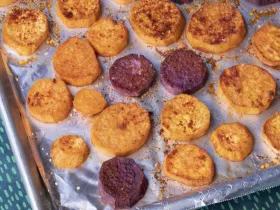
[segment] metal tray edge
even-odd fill
[[[18,103],[17,98],[17,93],[16,88],[10,80],[14,80],[15,79],[9,71],[7,64],[7,60],[5,52],[1,49],[0,60],[0,109],[1,115],[14,156],[15,156],[17,165],[22,178],[23,183],[26,191],[29,197],[30,203],[33,210],[50,210],[55,208],[52,205],[48,194],[43,184],[37,167],[33,156],[31,151],[30,136],[27,135],[27,125],[24,124],[24,118]]]

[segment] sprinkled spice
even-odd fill
[[[217,95],[216,92],[214,85],[215,85],[212,81],[209,85],[209,87],[207,91],[208,94],[215,95],[216,96]]]
[[[159,196],[158,194],[159,199],[163,198],[163,195],[165,191],[167,185],[166,180],[164,180],[161,174],[162,172],[160,166],[158,169],[157,167],[154,175],[154,178],[158,181],[161,186],[160,185],[160,189]]]
[[[46,7],[45,3],[39,3],[39,7],[40,11],[44,11],[45,7]]]
[[[175,51],[175,50],[184,48],[185,49],[189,49],[188,45],[185,43],[181,41],[182,42],[178,42],[178,44],[176,48],[174,49],[164,50],[166,51],[161,50],[156,47],[155,46],[155,51],[162,56],[165,57],[169,54]]]
[[[59,46],[58,45],[58,43],[55,43],[53,39],[48,39],[46,42],[47,44],[53,47]]]
[[[155,168],[158,169],[162,168],[161,167],[161,164],[158,162],[155,163]]]
[[[220,59],[216,59],[212,57],[208,58],[207,59],[207,64],[208,62],[211,66],[211,69],[214,71],[216,71],[220,69],[221,68],[218,64],[217,66],[217,62],[221,61],[223,58],[223,57],[218,58]]]
[[[259,167],[262,169],[266,169],[269,168],[269,164],[267,163],[263,164]]]
[[[53,21],[51,23],[53,32],[54,32],[55,41],[59,44],[60,44],[60,29],[57,23]]]
[[[188,15],[192,15],[196,10],[200,8],[200,6],[196,4],[191,5],[190,7],[186,8],[186,11]]]
[[[164,57],[173,52],[175,49],[166,50],[164,51],[160,50],[156,47],[155,49],[157,53]]]
[[[18,65],[23,66],[32,62],[36,61],[37,59],[37,57],[33,56],[32,57],[27,59],[18,61]]]
[[[260,10],[260,11],[255,8],[252,10],[253,11],[248,13],[250,16],[250,22],[253,24],[257,23],[262,17],[267,16],[273,15],[276,14],[278,10],[276,8],[272,8],[265,10]]]

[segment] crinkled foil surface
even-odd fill
[[[280,72],[276,70],[263,65],[252,54],[250,43],[250,37],[260,26],[266,23],[272,23],[280,26],[280,14],[278,10],[279,4],[257,8],[253,12],[254,6],[243,1],[230,1],[237,6],[243,15],[247,25],[248,32],[245,39],[239,47],[221,56],[199,53],[205,60],[210,75],[207,84],[194,95],[208,106],[211,112],[211,126],[206,135],[197,140],[190,142],[203,148],[210,154],[216,165],[216,176],[214,182],[209,186],[197,188],[192,188],[166,178],[161,170],[165,153],[181,142],[165,141],[159,123],[159,117],[163,104],[173,96],[165,91],[159,80],[159,74],[160,64],[163,60],[165,55],[172,49],[183,47],[190,48],[185,38],[185,31],[179,42],[168,47],[162,47],[158,48],[144,44],[134,33],[129,23],[129,10],[132,4],[123,6],[118,5],[111,0],[102,0],[102,17],[110,16],[119,21],[123,21],[129,30],[130,37],[129,46],[117,56],[108,58],[98,57],[103,72],[102,76],[89,87],[97,89],[104,94],[109,104],[120,102],[137,102],[151,113],[153,128],[149,140],[140,150],[129,156],[135,160],[143,169],[149,181],[149,187],[145,196],[135,207],[139,209],[191,209],[243,195],[261,189],[279,185],[280,181],[280,162],[278,158],[263,141],[261,134],[261,126],[266,119],[280,109],[279,100],[279,90],[272,105],[268,110],[257,116],[244,116],[238,115],[224,104],[216,93],[217,87],[217,79],[225,68],[238,64],[247,63],[258,65],[269,71],[277,81],[279,87]],[[110,207],[103,204],[97,192],[98,174],[102,162],[111,158],[97,151],[91,143],[90,138],[90,130],[94,118],[83,118],[73,109],[68,118],[59,124],[45,124],[32,119],[26,110],[26,114],[32,128],[33,139],[37,146],[36,154],[39,158],[38,164],[42,164],[53,202],[58,209],[81,209],[85,210],[100,209],[110,209]],[[65,41],[70,37],[75,36],[85,38],[86,29],[67,29],[56,16],[54,7],[55,1],[41,1],[23,0],[8,7],[0,8],[0,19],[2,24],[9,9],[15,6],[32,8],[44,11],[49,20],[51,33],[49,37],[35,54],[29,57],[22,57],[17,55],[11,50],[4,46],[8,53],[9,66],[16,78],[21,101],[24,108],[27,93],[34,81],[41,78],[54,77],[54,72],[52,64],[52,58],[56,45]],[[157,70],[156,81],[146,94],[139,98],[130,98],[121,96],[113,90],[108,77],[108,69],[116,59],[131,53],[143,54],[151,61]],[[254,150],[244,162],[230,162],[218,157],[209,141],[210,135],[215,128],[221,123],[238,121],[249,127],[255,138]],[[52,165],[50,157],[50,146],[55,139],[65,134],[77,134],[83,137],[89,146],[91,151],[90,156],[81,168],[74,170],[58,170]],[[190,5],[178,5],[184,14],[188,23],[191,15],[201,6],[202,1],[196,1]],[[82,88],[69,87],[73,95]],[[266,11],[267,16],[260,17],[260,10]]]

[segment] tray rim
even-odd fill
[[[236,196],[232,195],[227,195],[220,201],[207,201],[207,199],[195,204],[195,207],[191,209],[199,208],[204,206],[222,202],[226,201],[246,195],[257,191],[275,187],[280,185],[280,177],[275,177],[271,176],[267,181],[267,186],[265,187],[256,182],[254,186],[252,186],[253,190],[244,191],[241,195]],[[0,77],[0,112],[8,116],[2,118],[5,127],[12,129],[13,133],[18,133],[16,128],[11,120],[12,119],[10,111],[8,106],[5,107],[8,101],[5,92],[4,88]],[[21,150],[21,146],[17,144],[22,142],[18,135],[14,136],[13,134],[7,132],[8,138],[17,161],[18,166],[19,165],[18,160],[22,158],[22,156],[16,156],[16,153],[14,151]],[[210,190],[218,190],[225,185],[229,185],[237,181],[235,180],[220,185],[213,188],[209,188],[198,192],[189,193],[188,196],[192,198],[196,198],[198,199],[212,192]],[[136,209],[162,209],[162,202],[168,205],[169,201],[157,201],[157,202],[140,207]],[[9,69],[6,65],[6,70],[9,76],[10,84],[12,87],[14,95],[13,97],[16,99],[19,91],[16,91],[16,87],[14,87],[16,83],[14,75],[10,73]],[[257,179],[261,173],[269,173],[269,170],[274,170],[280,172],[280,166],[277,166],[261,171],[249,176],[244,177],[242,180],[248,179],[252,178],[252,179],[256,178]],[[32,209],[45,209],[43,208],[37,208],[45,201],[39,199],[35,199],[34,204],[31,200],[31,197],[27,191],[30,198]],[[27,180],[23,179],[26,190],[30,185],[33,186],[34,184],[31,180]],[[279,183],[276,185],[270,186],[269,181],[273,181]],[[21,174],[26,172],[19,171],[22,177],[26,174]],[[20,109],[20,105],[18,104],[14,106]],[[31,192],[36,198],[38,194]],[[185,197],[181,197],[182,201],[187,202],[182,200],[187,198]],[[40,175],[37,170],[36,176]],[[46,188],[45,185],[41,188]],[[1,60],[0,62],[0,69],[1,67]],[[35,164],[35,161],[32,162]],[[5,63],[7,65],[9,64]],[[27,171],[29,173],[31,172]]]
[[[42,182],[43,182],[39,172],[38,167],[34,160],[33,151],[31,152],[30,137],[27,133],[27,128],[23,120],[23,114],[19,106],[16,88],[12,80],[15,80],[14,76],[9,70],[7,59],[7,57],[3,49],[0,48],[0,113],[12,151],[15,157],[17,166],[19,170],[25,189],[30,201],[31,208],[34,210],[42,210],[46,209],[49,210],[54,209],[52,202],[48,194],[46,187]],[[28,139],[28,143],[23,142]],[[24,149],[30,150],[26,152]]]

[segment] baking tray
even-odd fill
[[[102,76],[91,86],[103,92],[110,104],[121,101],[137,102],[153,113],[152,117],[154,124],[153,134],[157,140],[149,139],[148,143],[139,151],[131,155],[144,169],[150,183],[150,187],[146,195],[135,208],[140,209],[192,209],[234,198],[253,192],[271,187],[278,186],[280,179],[279,166],[271,166],[279,164],[278,158],[261,139],[260,128],[265,119],[276,111],[280,111],[279,102],[279,92],[269,110],[257,116],[240,116],[229,110],[217,96],[215,92],[216,86],[215,82],[224,68],[242,63],[254,63],[266,69],[276,78],[280,77],[279,72],[263,65],[255,58],[250,55],[250,48],[248,39],[258,27],[268,21],[280,26],[279,14],[261,17],[263,13],[255,11],[249,16],[254,6],[241,1],[240,10],[245,18],[249,30],[245,40],[238,48],[229,52],[220,60],[219,56],[212,56],[208,54],[201,54],[207,63],[208,70],[211,74],[205,87],[194,95],[208,105],[212,114],[212,123],[207,135],[191,143],[196,144],[208,151],[216,163],[217,169],[217,175],[214,183],[208,187],[196,188],[191,188],[167,179],[163,174],[156,171],[155,163],[162,163],[164,152],[168,147],[173,147],[175,142],[171,142],[166,145],[159,133],[158,118],[163,101],[173,97],[164,91],[157,81],[147,94],[140,98],[133,98],[121,97],[112,90],[108,80],[108,68],[117,58],[133,52],[143,54],[152,61],[157,70],[166,53],[171,49],[181,46],[189,47],[183,36],[179,42],[167,48],[162,47],[157,48],[145,45],[134,33],[130,31],[130,44],[122,53],[112,58],[98,58],[104,71]],[[54,208],[67,209],[109,209],[103,205],[96,194],[97,176],[101,162],[110,158],[99,153],[91,146],[91,156],[82,169],[83,173],[54,170],[49,158],[49,146],[54,139],[70,132],[82,135],[90,146],[91,144],[88,136],[91,119],[81,119],[74,110],[62,124],[47,126],[32,119],[25,110],[24,102],[26,94],[32,82],[42,77],[54,77],[51,62],[51,58],[57,43],[65,41],[69,36],[78,36],[83,38],[86,30],[82,29],[68,30],[61,24],[55,15],[53,5],[54,1],[40,1],[24,0],[17,4],[11,5],[8,9],[15,5],[22,7],[29,7],[44,10],[47,14],[51,24],[51,39],[44,43],[39,50],[32,57],[19,57],[6,47],[8,58],[4,58],[9,82],[1,76],[2,87],[0,85],[1,103],[0,108],[10,141],[19,165],[27,191],[31,199],[31,204],[34,209],[51,209],[50,202],[47,202],[43,189],[38,180],[38,171],[34,170],[34,162],[36,162],[44,182],[49,191]],[[253,153],[243,163],[230,163],[218,157],[209,143],[209,135],[220,122],[238,121],[248,126],[253,133],[256,139]],[[128,21],[128,11],[130,6],[120,6],[108,0],[101,0],[103,6],[103,16],[109,15],[120,21],[124,21],[127,27],[131,30]],[[189,6],[179,5],[188,22],[190,14],[198,8],[199,0]],[[156,160],[151,158],[145,159],[145,155],[150,147],[154,149],[152,153]],[[91,196],[92,203],[87,203],[87,195]],[[163,92],[165,97],[158,97],[157,92]],[[5,13],[7,9],[0,9],[0,16]],[[74,95],[78,88],[69,88]],[[167,189],[162,189],[163,183],[167,184]],[[86,126],[88,132],[81,133]],[[28,143],[26,135],[31,146],[28,151]],[[34,159],[32,160],[30,149],[31,148]],[[271,7],[262,7],[261,9],[265,10]],[[153,103],[147,103],[148,97]],[[238,1],[230,1],[235,5]],[[257,22],[253,26],[249,22]],[[262,170],[268,166],[273,168]],[[156,173],[160,179],[154,178]],[[167,199],[161,200],[162,195]],[[18,120],[21,115],[23,121]],[[277,3],[274,7],[280,7]],[[18,109],[14,108],[18,103]],[[271,14],[275,10],[271,9]]]
[[[1,50],[0,59],[0,111],[1,117],[4,123],[9,141],[14,155],[16,159],[16,162],[24,184],[25,189],[29,197],[30,203],[33,210],[54,209],[51,202],[50,197],[43,183],[41,178],[31,151],[31,145],[29,144],[28,137],[26,130],[27,128],[24,124],[22,118],[22,114],[25,114],[19,108],[16,94],[17,94],[14,77],[10,72],[7,66],[7,58],[3,50]]]

